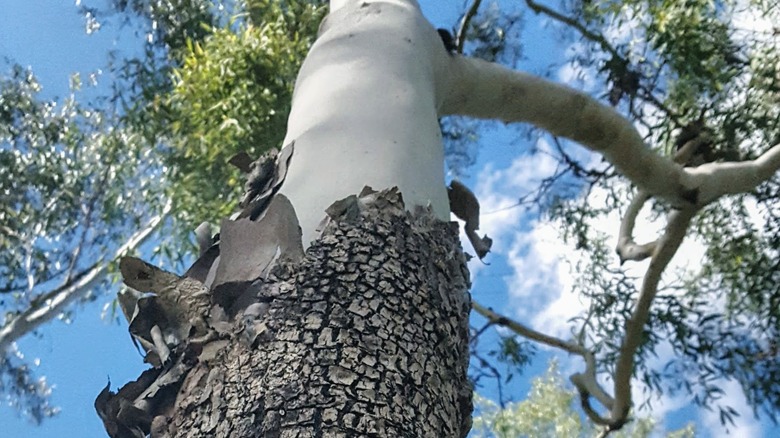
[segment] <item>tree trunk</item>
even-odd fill
[[[240,239],[222,236],[219,264],[231,263],[234,271],[267,271],[260,279],[210,273],[206,288],[191,278],[180,278],[146,265],[134,268],[125,262],[122,270],[127,284],[143,289],[157,289],[159,308],[188,307],[182,295],[193,296],[193,283],[214,303],[205,328],[192,321],[198,316],[171,318],[175,311],[163,310],[168,322],[155,323],[172,352],[162,361],[151,330],[141,329],[136,315],[130,331],[150,349],[148,360],[159,365],[114,394],[106,388],[95,403],[111,437],[133,436],[133,430],[159,437],[389,436],[464,437],[470,429],[472,389],[466,375],[468,364],[468,317],[470,306],[468,273],[458,239],[457,224],[440,221],[426,208],[407,213],[396,189],[374,194],[366,190],[359,199],[354,196],[334,204],[328,211],[330,218],[322,233],[300,258],[274,254],[278,262],[269,270],[260,256],[248,264],[245,249],[233,250],[255,239],[250,231]],[[258,221],[257,235],[284,234],[274,221]],[[184,325],[188,335],[176,345],[169,340]],[[230,226],[240,221],[223,221],[223,233],[231,234]],[[137,308],[149,316],[149,307],[140,299]],[[166,287],[149,285],[166,275]],[[273,203],[265,217],[273,215]],[[193,277],[204,276],[192,270]]]

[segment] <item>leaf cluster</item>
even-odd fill
[[[170,146],[164,157],[172,172],[172,188],[179,210],[185,220],[214,220],[230,213],[238,196],[242,181],[236,171],[226,164],[237,152],[246,152],[251,156],[258,156],[274,147],[279,147],[284,136],[296,74],[311,43],[323,11],[309,4],[300,4],[285,10],[276,2],[268,3],[262,24],[243,23],[231,28],[214,29],[203,42],[190,41],[181,66],[174,70],[174,87],[167,101],[171,122]]]

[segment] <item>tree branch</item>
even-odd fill
[[[685,186],[698,190],[699,205],[702,206],[714,201],[723,196],[749,192],[765,181],[775,175],[780,167],[780,144],[776,144],[755,160],[738,162],[707,163],[697,167],[687,169],[683,182]]]
[[[630,121],[613,109],[583,93],[561,84],[481,60],[456,56],[450,58],[448,91],[439,114],[459,114],[482,118],[498,119],[507,122],[526,122],[546,130],[555,135],[571,139],[602,155],[621,173],[642,189],[669,202],[677,208],[701,207],[724,195],[748,192],[774,175],[780,165],[780,143],[754,161],[710,163],[694,168],[685,168],[645,146],[642,137]]]
[[[650,242],[640,245],[634,242],[633,237],[633,232],[635,225],[636,218],[644,205],[651,196],[646,192],[640,190],[633,198],[621,222],[616,251],[620,259],[621,264],[628,260],[637,261],[643,260],[651,256],[657,245],[657,241]]]
[[[571,342],[567,342],[534,330],[522,324],[488,309],[476,302],[472,302],[472,308],[478,313],[489,320],[491,323],[503,326],[528,339],[533,340],[546,345],[557,348],[576,355],[583,356],[587,354],[587,350],[578,344]]]
[[[590,407],[589,397],[593,396],[603,405],[609,409],[613,407],[613,400],[599,385],[596,378],[596,362],[593,353],[577,343],[564,341],[555,337],[536,331],[518,322],[497,313],[473,301],[472,308],[492,323],[508,328],[517,334],[531,340],[583,357],[586,363],[586,372],[573,374],[570,379],[579,390],[584,410],[593,421],[599,424],[609,424],[608,420],[601,417]]]
[[[678,249],[686,234],[689,224],[697,211],[694,207],[670,213],[668,223],[664,234],[657,244],[647,271],[644,277],[638,300],[631,318],[626,322],[626,333],[621,347],[614,374],[614,386],[615,402],[611,411],[611,419],[614,423],[622,424],[627,417],[631,406],[631,379],[633,372],[635,354],[640,345],[652,302],[656,295],[661,276],[666,267]]]
[[[690,203],[681,193],[682,168],[644,146],[642,137],[628,120],[611,108],[601,104],[589,96],[571,88],[523,72],[515,71],[481,60],[453,56],[452,81],[450,92],[442,106],[442,114],[460,114],[483,118],[499,119],[505,122],[526,122],[546,130],[555,135],[568,138],[600,153],[623,174],[641,187],[678,205],[685,205]]]
[[[104,260],[95,264],[91,269],[72,281],[49,293],[49,299],[42,302],[41,306],[28,309],[8,321],[5,326],[0,329],[0,352],[4,352],[14,342],[23,336],[61,313],[71,303],[82,296],[103,279],[108,269],[109,263]],[[119,247],[108,261],[112,261],[143,243],[163,221],[172,208],[172,201],[168,200],[161,213],[150,220],[147,227],[137,232],[123,245]]]
[[[635,243],[633,239],[633,233],[636,218],[644,205],[650,197],[649,193],[639,190],[632,200],[621,222],[621,226],[619,231],[618,242],[616,251],[620,257],[621,264],[628,260],[635,261],[641,261],[651,256],[657,245],[658,240],[640,245]],[[701,145],[707,140],[706,136],[700,135],[684,144],[675,154],[673,161],[679,164],[687,163]]]

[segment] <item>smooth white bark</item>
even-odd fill
[[[295,150],[287,176],[280,192],[289,198],[296,210],[302,229],[305,248],[315,236],[315,229],[324,216],[324,210],[336,200],[359,193],[366,184],[378,190],[398,186],[408,207],[431,205],[438,218],[449,220],[449,210],[444,180],[443,151],[437,111],[441,98],[435,81],[446,74],[447,54],[436,31],[422,16],[415,1],[348,1],[323,21],[320,35],[302,66],[296,84],[285,144],[295,140]]]
[[[493,63],[458,56],[452,58],[451,76],[446,79],[449,87],[441,114],[458,114],[502,120],[506,122],[527,122],[544,129],[555,135],[568,138],[602,155],[635,184],[652,195],[662,198],[678,206],[703,206],[725,195],[743,193],[751,190],[774,175],[780,168],[780,144],[774,146],[757,159],[752,161],[721,163],[710,163],[694,168],[685,168],[669,159],[656,153],[644,144],[641,136],[631,122],[613,109],[578,91],[522,72],[514,71]]]
[[[629,205],[622,219],[618,237],[617,250],[621,263],[628,260],[635,261],[641,261],[651,256],[656,247],[656,242],[651,242],[643,244],[637,244],[633,239],[633,232],[638,214],[645,203],[650,197],[646,192],[640,191],[634,198]]]
[[[453,57],[449,92],[442,110],[444,114],[460,114],[483,118],[498,119],[507,122],[526,122],[544,129],[555,135],[571,139],[601,154],[631,180],[652,193],[683,203],[680,199],[682,168],[645,147],[639,134],[630,122],[611,108],[576,90],[535,76],[476,59]]]
[[[305,247],[316,235],[315,230],[331,202],[359,192],[366,184],[378,190],[398,185],[409,208],[430,205],[442,220],[449,217],[443,170],[443,151],[437,118],[451,113],[514,122],[526,122],[575,141],[601,154],[637,186],[678,206],[703,205],[724,195],[748,191],[780,169],[780,144],[754,162],[712,164],[689,170],[648,148],[631,122],[611,108],[577,90],[488,62],[448,54],[434,28],[424,19],[415,0],[341,0],[332,2],[333,11],[322,24],[321,33],[302,66],[296,85],[285,144],[294,140],[296,149],[282,192],[291,200],[301,221]]]

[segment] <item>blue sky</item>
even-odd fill
[[[543,156],[522,154],[529,144],[518,143],[511,131],[496,127],[484,135],[477,164],[469,170],[468,184],[475,189],[483,204],[482,229],[497,241],[489,266],[472,264],[474,276],[473,299],[507,314],[555,331],[564,330],[566,318],[583,305],[574,297],[564,292],[571,278],[561,257],[570,250],[557,239],[552,226],[536,220],[519,209],[499,210],[512,203],[532,184],[550,172],[552,163]],[[54,385],[53,403],[62,408],[61,414],[35,427],[6,407],[0,408],[1,437],[102,437],[106,434],[91,404],[110,376],[114,388],[134,378],[146,367],[130,341],[125,325],[101,319],[101,309],[112,297],[100,296],[95,302],[80,306],[71,325],[57,320],[48,324],[37,335],[25,338],[18,346],[28,359],[41,359],[36,371]],[[1,0],[0,5],[0,55],[33,69],[43,87],[43,97],[65,97],[68,93],[69,76],[76,71],[85,76],[105,67],[110,49],[129,53],[141,47],[137,37],[126,31],[106,25],[91,35],[85,34],[85,21],[72,2],[55,1]],[[532,21],[523,37],[525,59],[521,68],[536,72],[546,71],[568,47],[545,22]],[[707,414],[684,406],[684,401],[664,397],[657,405],[658,412],[668,412],[664,419],[668,428],[677,428],[692,420],[696,420],[700,436],[718,436],[718,427]],[[422,1],[425,15],[438,27],[451,27],[464,5],[460,1]],[[523,399],[529,387],[525,377],[543,373],[550,353],[541,349],[532,367],[504,389],[515,399]],[[751,420],[750,412],[743,410],[740,428],[733,436],[780,436],[778,429]],[[561,355],[562,371],[577,369],[580,364]],[[495,387],[487,386],[483,395],[496,397]],[[694,249],[680,257],[696,257]],[[102,6],[93,0],[89,6]],[[729,396],[737,397],[732,387]],[[568,79],[564,70],[559,76]],[[580,150],[582,158],[589,156]]]

